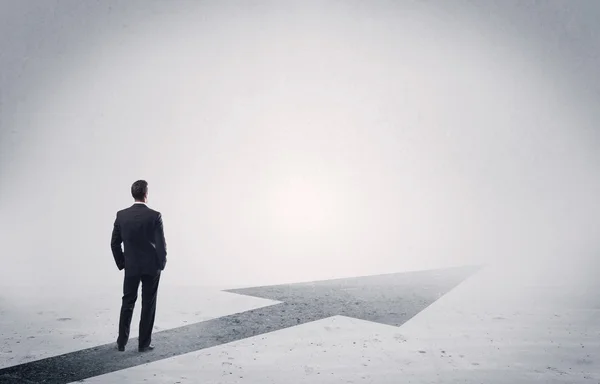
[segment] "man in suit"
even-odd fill
[[[124,275],[123,294],[119,325],[119,335],[117,341],[118,351],[124,351],[129,338],[130,328],[133,312],[137,298],[140,281],[142,286],[142,300],[141,317],[139,329],[138,351],[143,352],[153,350],[154,346],[150,342],[155,319],[157,293],[161,272],[165,267],[167,259],[167,253],[161,213],[150,208],[146,205],[148,196],[148,183],[144,180],[137,180],[131,187],[131,194],[135,201],[132,206],[117,212],[112,233],[111,247],[115,262],[119,270],[125,270]]]

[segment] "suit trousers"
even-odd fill
[[[141,316],[139,326],[138,348],[143,348],[148,347],[151,343],[152,330],[154,326],[157,298],[157,294],[160,278],[160,270],[158,273],[153,275],[139,275],[129,276],[125,274],[123,286],[123,294],[119,325],[119,335],[116,343],[120,346],[125,346],[129,340],[130,328],[134,308],[137,300],[140,281],[142,286],[142,301]]]

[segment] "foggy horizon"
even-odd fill
[[[163,214],[168,251],[166,283],[218,286],[262,285],[478,264],[498,265],[533,274],[540,266],[565,272],[565,279],[595,279],[593,268],[598,266],[600,203],[599,120],[600,52],[600,3],[487,1],[369,2],[143,2],[18,1],[0,3],[0,216],[0,240],[4,246],[0,283],[4,287],[107,284],[119,286],[121,277],[110,252],[109,239],[116,212],[132,204],[129,188],[137,178],[149,181],[149,205]]]

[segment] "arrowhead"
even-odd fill
[[[339,315],[395,326],[400,326],[454,288],[481,268],[476,266],[430,270],[329,280],[306,283],[289,284],[226,290],[229,292],[279,301],[291,306],[303,308],[308,316],[322,318]],[[308,314],[317,312],[318,316]]]

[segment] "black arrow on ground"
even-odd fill
[[[480,267],[460,267],[453,268],[342,279],[314,282],[230,290],[229,292],[276,300],[281,303],[155,333],[152,339],[157,348],[152,352],[138,353],[136,348],[123,352],[118,352],[114,343],[104,345],[5,368],[0,370],[0,383],[24,383],[65,384],[188,353],[338,315],[372,321],[394,326],[402,325],[477,271]],[[137,346],[137,340],[131,339],[129,345]]]

